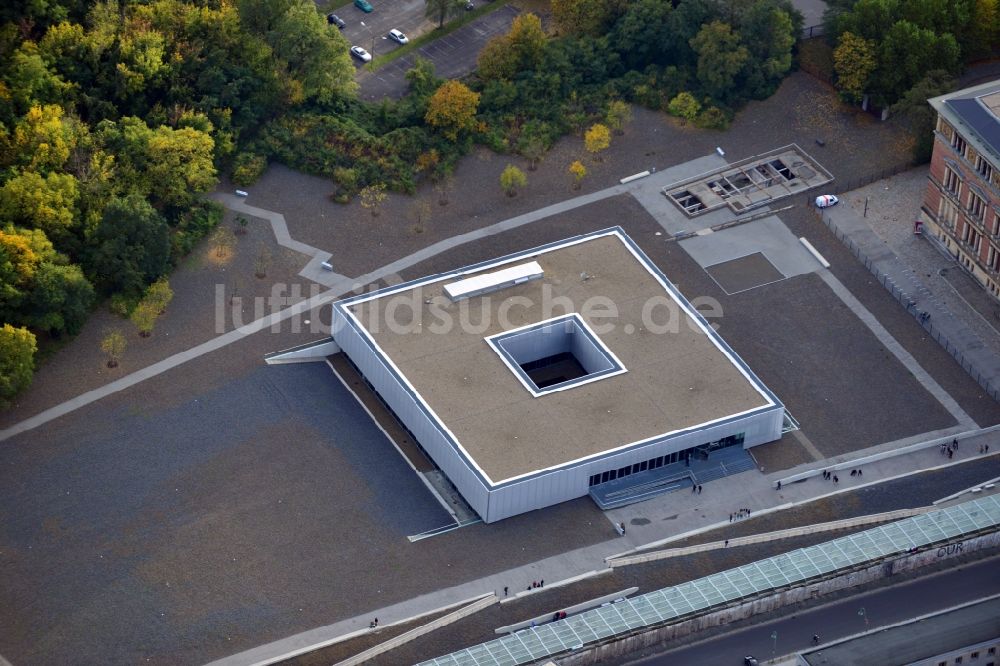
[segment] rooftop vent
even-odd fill
[[[443,290],[452,301],[457,301],[493,292],[543,277],[544,272],[537,262],[534,261],[494,272],[478,275],[445,285]]]

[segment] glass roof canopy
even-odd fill
[[[682,584],[603,606],[565,619],[530,628],[447,655],[423,662],[418,666],[512,666],[529,663],[616,635],[702,613],[714,607],[778,588],[800,584],[812,578],[984,529],[1000,525],[1000,498],[987,496],[772,557]]]

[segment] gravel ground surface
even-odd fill
[[[413,663],[495,638],[494,628],[553,613],[563,608],[635,586],[640,594],[680,583],[798,548],[827,541],[872,527],[867,527],[816,534],[754,545],[715,550],[656,562],[617,568],[613,572],[569,586],[549,589],[514,602],[492,606],[471,617],[420,638],[371,662],[380,666]],[[972,462],[898,481],[831,497],[808,504],[796,511],[813,512],[812,522],[925,505],[934,500],[996,476],[1000,471],[1000,457],[994,456],[989,459]],[[789,514],[792,519],[786,526],[781,521],[788,511],[750,520],[733,526],[722,538],[739,534],[770,531],[794,525],[798,514]]]
[[[325,364],[261,366],[260,356],[285,335],[251,337],[144,382],[140,388],[118,393],[5,443],[0,449],[0,572],[0,653],[16,664],[81,663],[196,664],[476,578],[611,538],[613,532],[594,504],[585,498],[488,526],[476,525],[412,544],[405,537],[450,523],[450,518]]]
[[[923,329],[875,279],[872,275],[826,227],[806,201],[781,215],[782,219],[795,235],[806,237],[831,264],[831,271],[878,320],[887,330],[982,428],[1000,422],[1000,404],[985,394],[979,386],[933,338],[928,337]],[[871,403],[881,408],[881,399]],[[906,414],[911,415],[913,410],[906,408]]]
[[[938,301],[949,309],[952,315],[978,336],[987,348],[1000,356],[1000,304],[993,298],[951,258],[941,253],[929,238],[913,234],[913,221],[919,217],[919,209],[927,186],[928,166],[903,172],[892,177],[846,193],[842,196],[854,209],[863,214],[867,199],[868,205],[867,224],[920,279]]]
[[[152,337],[142,339],[131,322],[111,313],[106,302],[97,308],[78,336],[37,369],[32,386],[19,397],[12,408],[0,412],[0,428],[8,426],[43,410],[208,340],[242,323],[246,323],[261,315],[254,315],[255,300],[270,297],[273,284],[295,286],[308,297],[311,284],[296,276],[308,259],[277,244],[267,222],[255,219],[250,221],[245,235],[237,235],[232,251],[220,258],[208,240],[203,241],[169,277],[175,297],[165,313],[158,319]],[[108,329],[118,329],[126,336],[127,347],[117,368],[108,369],[99,345]],[[223,330],[219,330],[216,293],[220,284],[229,295],[235,291],[242,299],[242,322],[232,315],[232,308],[224,296]],[[254,265],[263,247],[270,256],[266,279],[256,279]],[[272,312],[262,300],[256,302],[262,315]],[[234,229],[232,213],[227,213],[225,224]],[[277,345],[268,351],[283,348]]]

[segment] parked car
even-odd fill
[[[825,208],[833,206],[839,204],[839,198],[834,195],[822,195],[815,198],[815,206],[818,208]]]
[[[352,46],[350,50],[352,55],[360,60],[365,63],[370,62],[372,58],[371,54],[369,53],[363,48],[359,46]]]
[[[341,30],[345,29],[346,24],[341,18],[334,13],[329,13],[327,17],[328,24],[335,25]]]
[[[373,11],[373,7],[368,0],[354,0],[354,5],[361,10],[366,13],[370,13]]]
[[[393,29],[388,32],[388,37],[394,41],[400,44],[407,44],[409,40],[407,36],[398,29]]]

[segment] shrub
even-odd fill
[[[696,125],[702,128],[709,129],[724,130],[728,128],[730,123],[730,118],[724,111],[714,106],[710,106],[702,111],[696,119]]]
[[[688,121],[693,121],[698,115],[701,109],[700,103],[688,92],[681,92],[670,101],[668,105],[668,112],[672,115]]]
[[[241,152],[235,158],[231,177],[234,184],[238,186],[248,186],[253,184],[259,179],[266,169],[267,165],[267,161],[265,157],[251,152]]]

